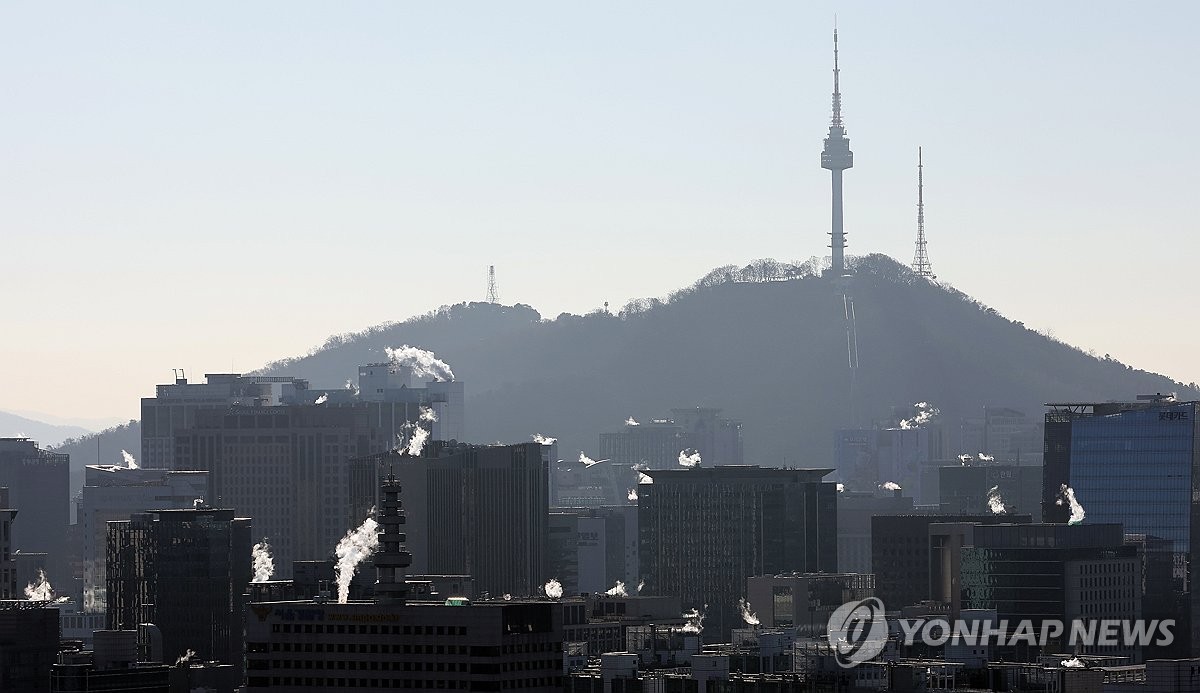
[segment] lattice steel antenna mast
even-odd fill
[[[495,270],[494,266],[489,266],[488,271],[488,282],[486,302],[495,304],[498,303],[498,293],[495,274]]]
[[[932,271],[927,251],[927,242],[924,229],[923,182],[923,160],[921,147],[918,147],[918,199],[917,232],[915,255],[912,268],[917,276],[932,278],[936,278]]]

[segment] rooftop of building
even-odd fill
[[[833,472],[833,468],[819,468],[763,467],[756,465],[719,465],[711,467],[698,466],[678,469],[645,470],[641,472],[651,477],[656,481],[681,482],[696,482],[708,480],[719,480],[726,481],[767,479],[780,481],[787,480],[802,482],[819,482],[827,475]]]

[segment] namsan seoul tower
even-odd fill
[[[821,157],[821,167],[831,171],[832,185],[832,224],[831,237],[832,263],[829,273],[834,277],[841,277],[846,273],[844,255],[846,245],[843,223],[842,174],[844,170],[853,167],[853,157],[845,131],[841,113],[841,98],[839,81],[838,50],[838,37],[836,26],[833,33],[834,56],[833,79],[834,87],[832,97],[832,117],[828,135],[824,141],[824,147]]]

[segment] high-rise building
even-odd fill
[[[961,548],[962,608],[967,609],[995,609],[1000,620],[1015,624],[1023,620],[1031,621],[1035,631],[1040,632],[1043,620],[1054,619],[1068,623],[1076,619],[1093,620],[1133,621],[1141,618],[1141,561],[1134,546],[1127,546],[1119,523],[1080,525],[1055,524],[975,525],[969,545]],[[1080,643],[1081,653],[1131,657],[1137,662],[1141,657],[1140,648],[1123,645],[1091,646]]]
[[[838,567],[842,572],[864,574],[870,573],[872,569],[872,518],[876,515],[894,515],[911,514],[914,508],[913,499],[902,495],[901,491],[888,491],[872,493],[857,493],[846,491],[839,493],[837,499]]]
[[[941,512],[956,514],[1013,513],[1030,514],[1035,522],[1041,521],[1042,466],[990,463],[974,461],[968,464],[954,464],[940,467],[939,499]]]
[[[1071,504],[1064,498],[1063,486],[1070,488],[1085,513],[1082,523],[1120,523],[1129,534],[1154,536],[1171,542],[1174,566],[1173,594],[1179,598],[1181,627],[1176,640],[1195,657],[1200,650],[1200,600],[1189,597],[1195,590],[1191,568],[1200,548],[1200,432],[1200,402],[1179,402],[1169,395],[1139,396],[1136,402],[1072,403],[1051,404],[1045,418],[1045,451],[1042,504],[1045,521],[1066,522],[1072,514]]]
[[[112,465],[87,465],[85,469],[85,481],[77,513],[78,523],[82,528],[85,607],[103,610],[106,585],[107,525],[108,521],[127,520],[132,514],[155,510],[193,508],[196,500],[210,498],[209,473],[204,471],[173,471],[162,469],[143,469]]]
[[[345,388],[313,389],[306,380],[297,378],[232,374],[206,374],[206,383],[188,383],[187,378],[179,377],[174,384],[156,386],[156,397],[142,399],[142,468],[188,469],[182,462],[175,463],[177,432],[197,428],[197,411],[212,411],[273,409],[282,405],[362,408],[372,428],[393,445],[403,432],[406,422],[417,422],[422,405],[431,408],[438,419],[428,424],[433,438],[441,440],[459,440],[464,438],[464,385],[458,381],[432,381],[414,388],[412,369],[392,363],[359,366],[359,386],[354,388],[348,380]]]
[[[650,420],[643,423],[628,422],[618,431],[600,434],[598,459],[609,459],[624,470],[635,464],[661,469],[677,467],[680,452],[699,452],[704,463],[711,466],[722,465],[737,465],[743,462],[742,422],[720,416],[722,409],[707,407],[671,409],[671,418]]]
[[[51,668],[55,662],[59,646],[59,610],[45,601],[7,600],[0,602],[0,691],[30,693],[49,691]]]
[[[11,545],[14,552],[46,554],[45,569],[51,582],[65,583],[69,581],[67,528],[70,522],[69,487],[69,455],[51,452],[40,448],[37,443],[27,438],[0,438],[0,485],[10,488],[8,506],[21,512],[21,522],[11,525]]]
[[[945,460],[947,453],[944,429],[937,423],[919,427],[905,427],[897,425],[867,429],[838,430],[835,435],[834,455],[836,472],[848,491],[859,493],[873,493],[882,488],[893,488],[892,484],[899,486],[904,495],[914,499],[917,504],[934,504],[938,502],[936,484],[929,484],[929,473],[936,474],[939,460]]]
[[[984,406],[982,417],[970,417],[963,420],[960,427],[957,452],[974,456],[982,453],[997,462],[1025,465],[1041,465],[1043,450],[1043,424],[1038,418],[1030,417],[1023,411],[1009,407],[997,406]]]
[[[639,562],[649,594],[679,595],[685,608],[708,609],[704,630],[705,639],[727,638],[733,625],[741,622],[737,609],[738,600],[745,596],[745,581],[748,576],[789,572],[837,572],[837,521],[835,484],[821,482],[830,469],[779,469],[750,466],[700,467],[685,469],[647,471],[654,483],[639,485]]]
[[[779,628],[796,629],[799,635],[814,638],[824,634],[831,613],[843,604],[875,596],[874,576],[870,574],[840,573],[790,573],[786,574],[755,576],[747,578],[747,598],[750,608],[765,628]]]
[[[604,592],[615,587],[617,582],[625,583],[630,591],[634,590],[640,578],[638,563],[637,507],[633,505],[585,508],[552,508],[549,518],[547,564],[548,575],[559,580],[566,594]]]
[[[292,378],[249,376],[238,374],[205,374],[206,383],[190,383],[182,373],[178,373],[174,383],[157,385],[155,397],[141,399],[141,448],[140,463],[143,468],[162,469],[174,469],[174,435],[176,431],[193,427],[197,411],[209,409],[221,410],[235,406],[270,406],[279,402],[279,395],[274,386],[286,383],[300,390],[307,389],[307,381]]]
[[[221,661],[241,669],[244,595],[251,580],[251,520],[235,517],[234,510],[200,506],[190,510],[163,510],[133,515],[129,520],[108,522],[107,585],[107,618],[109,630],[129,630],[150,622],[161,632],[163,661],[173,661],[191,649],[203,660]]]
[[[19,511],[9,507],[8,487],[0,487],[0,600],[15,599],[20,597],[17,584],[17,567],[12,555],[12,525]]]
[[[414,573],[472,575],[477,590],[491,594],[536,595],[549,577],[546,572],[549,503],[548,473],[539,443],[504,445],[479,445],[442,441],[429,441],[419,457],[391,452],[355,459],[351,474],[350,505],[361,519],[378,500],[378,481],[392,473],[404,488],[407,517],[407,543],[414,556],[412,569]]]
[[[378,485],[379,504],[374,515],[380,526],[379,549],[374,555],[375,601],[340,600],[272,601],[249,603],[246,621],[246,691],[268,690],[289,693],[352,688],[387,689],[527,690],[547,692],[561,690],[563,627],[562,602],[502,599],[477,603],[463,597],[451,597],[442,602],[411,600],[404,574],[413,557],[407,550],[404,529],[408,513],[400,502],[421,495],[389,473]],[[487,455],[458,448],[459,462],[488,465]],[[508,447],[524,449],[518,456],[539,459],[533,444]],[[494,475],[482,473],[466,481],[485,483],[497,481]],[[515,489],[495,488],[497,495]]]
[[[917,514],[902,515],[878,515],[871,518],[872,572],[875,576],[876,595],[891,610],[931,600],[931,525],[949,523],[1030,523],[1030,515],[995,515],[990,513],[977,515]]]

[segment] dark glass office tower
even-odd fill
[[[1070,486],[1086,512],[1084,523],[1121,523],[1127,534],[1146,535],[1169,541],[1173,555],[1173,585],[1178,623],[1177,632],[1183,656],[1196,656],[1200,642],[1199,600],[1190,599],[1192,587],[1191,560],[1198,550],[1200,515],[1200,448],[1197,444],[1200,421],[1200,402],[1178,402],[1167,395],[1140,396],[1136,402],[1082,403],[1051,404],[1046,416],[1043,515],[1046,521],[1066,522],[1070,515],[1069,505],[1057,503],[1063,484]]]

